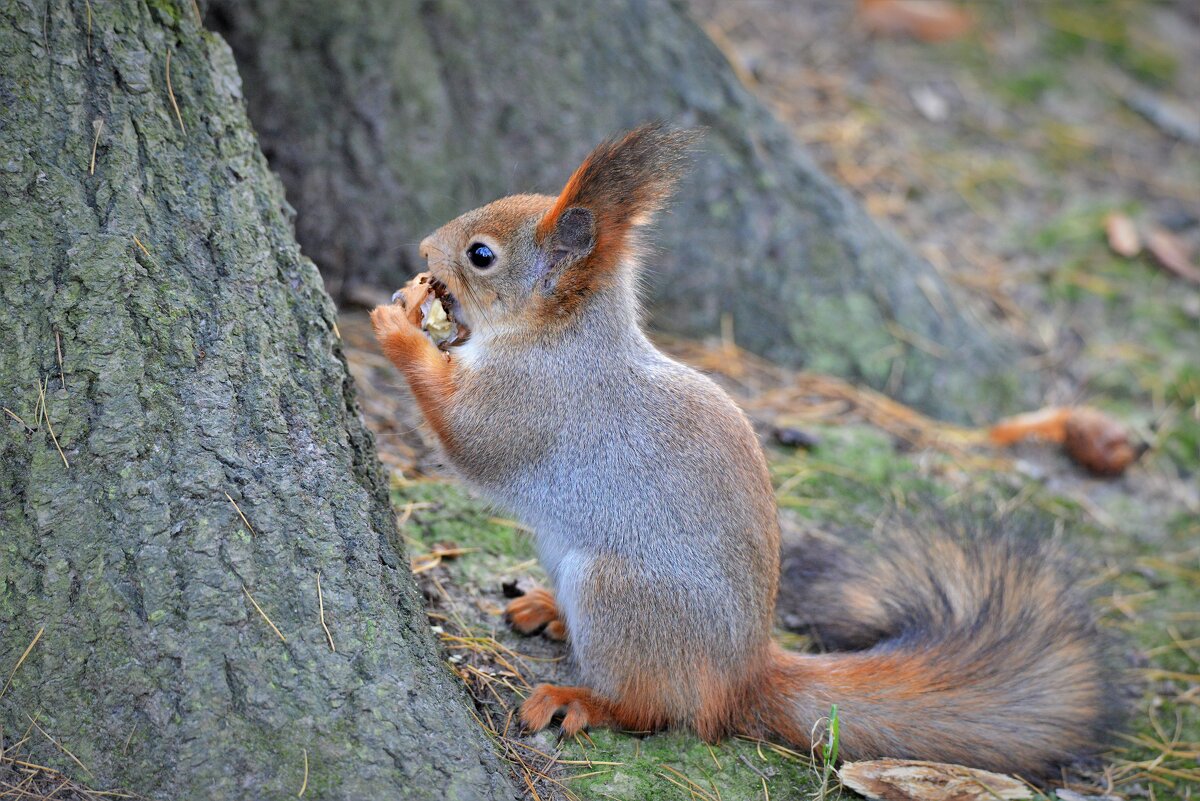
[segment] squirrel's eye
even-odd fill
[[[474,243],[467,249],[467,256],[473,266],[480,269],[485,269],[491,266],[494,262],[496,258],[495,254],[487,245],[480,243]]]

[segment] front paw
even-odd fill
[[[399,337],[405,338],[421,335],[421,314],[419,303],[406,303],[402,302],[379,306],[371,311],[371,323],[376,337],[382,346],[386,341]]]

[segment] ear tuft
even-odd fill
[[[568,213],[579,207],[590,212],[594,220],[594,247],[590,261],[592,268],[612,265],[626,249],[630,229],[647,224],[668,198],[681,173],[685,155],[699,138],[698,131],[673,130],[661,122],[654,122],[637,128],[618,138],[607,141],[596,147],[570,178],[554,205],[537,225],[538,242],[546,242],[567,219]]]

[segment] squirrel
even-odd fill
[[[698,135],[653,122],[597,146],[556,196],[524,194],[502,198],[454,219],[420,242],[419,251],[455,318],[471,331],[463,344],[440,350],[421,329],[421,309],[404,296],[372,310],[371,321],[381,349],[405,376],[420,409],[456,470],[484,495],[533,529],[539,558],[552,586],[512,600],[506,614],[515,629],[567,640],[581,679],[580,686],[538,685],[520,706],[524,729],[540,731],[559,716],[564,736],[591,726],[637,731],[685,727],[710,743],[735,733],[811,749],[815,724],[838,703],[842,759],[890,757],[951,762],[1037,777],[1097,749],[1112,721],[1117,694],[1103,636],[1060,569],[1053,546],[1003,537],[959,540],[935,533],[903,538],[871,559],[827,559],[811,567],[805,596],[830,643],[857,649],[832,653],[791,653],[774,642],[772,633],[780,568],[780,525],[765,455],[747,418],[715,381],[659,352],[642,330],[637,292],[641,230],[665,204]]]

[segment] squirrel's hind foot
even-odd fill
[[[565,687],[542,684],[537,686],[521,706],[520,719],[523,729],[530,733],[546,729],[557,715],[562,715],[559,737],[571,737],[592,726],[610,726],[614,723],[609,703],[585,687]]]
[[[565,640],[567,633],[565,622],[560,617],[554,597],[548,590],[537,588],[513,600],[506,606],[505,617],[516,631],[523,634],[530,635],[540,632],[546,637],[556,640]]]

